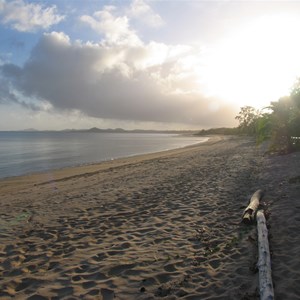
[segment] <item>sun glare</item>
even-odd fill
[[[291,86],[299,75],[298,71],[300,66],[299,56],[300,50],[300,41],[297,37],[297,32],[300,27],[300,21],[287,16],[270,16],[268,17],[260,18],[235,32],[235,34],[223,39],[220,44],[211,49],[207,58],[203,76],[208,95],[220,97],[225,100],[241,106],[244,105],[250,105],[260,108],[266,106],[272,101],[276,101],[280,97],[288,94]]]

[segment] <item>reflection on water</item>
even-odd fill
[[[205,141],[208,138],[189,136],[183,136],[168,134],[120,133],[64,132],[0,132],[0,178],[20,175],[33,172],[38,172],[70,166],[92,163],[140,154],[149,153],[178,148]]]

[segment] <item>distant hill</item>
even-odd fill
[[[113,128],[115,129],[109,128],[103,129],[94,127],[87,129],[75,129],[53,130],[39,130],[32,128],[28,128],[21,131],[24,132],[63,132],[86,133],[152,133],[177,134],[194,135],[199,136],[219,134],[220,135],[234,135],[238,133],[237,128],[229,128],[223,127],[219,128],[203,129],[201,131],[191,130],[156,130],[140,129],[126,130],[122,128]]]
[[[96,127],[92,127],[94,128],[91,128],[83,131],[98,133],[97,132],[101,133],[104,132],[110,132],[121,133],[126,132],[125,130],[121,128],[111,129],[112,128],[104,129],[100,129]]]
[[[32,128],[26,128],[28,129],[24,129],[23,131],[28,132],[34,132],[39,131],[39,130]]]
[[[205,130],[204,129],[196,133],[195,135],[199,136],[210,135],[218,134],[221,135],[236,135],[238,133],[238,129],[236,128],[229,128],[223,127],[221,128],[213,128]]]
[[[184,130],[147,130],[141,129],[127,130],[120,128],[110,129],[112,128],[102,129],[96,127],[92,127],[94,128],[86,129],[78,129],[80,130],[72,129],[67,129],[62,131],[67,132],[82,132],[103,133],[107,132],[105,133],[157,133],[176,134],[194,134],[198,131]]]

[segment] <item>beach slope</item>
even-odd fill
[[[0,181],[0,207],[1,211],[0,232],[0,281],[2,298],[31,299],[160,299],[257,299],[257,276],[255,272],[256,254],[256,227],[241,225],[241,214],[253,192],[264,186],[273,192],[268,195],[270,211],[276,200],[272,175],[274,162],[262,155],[261,151],[250,138],[214,137],[206,143],[181,149],[129,158],[88,166],[8,179]],[[279,259],[288,260],[289,252],[276,257],[279,266],[275,268],[275,278],[279,281],[286,276]],[[274,205],[274,215],[271,215],[270,222],[281,222],[279,207]],[[281,251],[282,242],[277,237],[274,246]],[[294,256],[293,261],[299,267],[299,261]],[[299,291],[293,290],[293,295],[299,295]],[[297,182],[293,187],[297,193]],[[296,239],[294,230],[292,238]]]

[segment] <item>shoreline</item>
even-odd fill
[[[43,171],[29,173],[21,175],[0,178],[0,196],[3,191],[9,192],[8,186],[13,186],[14,190],[16,187],[21,188],[21,186],[31,184],[45,184],[50,181],[57,181],[64,180],[64,178],[70,178],[84,176],[88,174],[92,175],[96,172],[111,168],[144,161],[151,159],[155,159],[189,150],[192,148],[204,145],[209,145],[225,138],[224,136],[208,136],[206,141],[192,144],[183,147],[143,154],[134,154],[130,156],[123,157],[91,163],[84,164],[65,167]],[[53,179],[49,179],[49,174],[50,174]]]
[[[299,153],[283,157],[266,157],[251,139],[219,136],[204,143],[180,149],[128,158],[92,166],[88,168],[83,167],[44,174],[42,178],[24,177],[9,181],[0,181],[0,208],[1,212],[0,233],[0,283],[3,287],[0,297],[20,299],[31,297],[69,299],[162,299],[257,299],[257,276],[255,272],[256,254],[256,226],[245,227],[241,222],[242,212],[250,196],[259,188],[265,188],[267,206],[271,213],[268,221],[273,236],[270,241],[274,261],[273,278],[277,299],[295,299],[300,295],[297,287],[299,282],[298,260],[299,244],[298,225],[300,221],[299,214],[292,213],[300,207],[297,203],[299,193],[298,184],[293,182],[298,178]]]
[[[69,165],[64,165],[56,167],[52,166],[52,168],[46,169],[27,171],[25,173],[13,175],[9,175],[4,177],[0,177],[0,181],[8,179],[21,177],[41,174],[46,173],[56,172],[62,170],[76,168],[86,167],[94,165],[98,165],[100,164],[122,159],[126,159],[128,158],[141,156],[170,151],[179,149],[183,149],[187,147],[193,146],[207,142],[208,141],[204,139],[209,139],[209,137],[198,137],[198,140],[184,146],[178,146],[178,145],[174,148],[168,148],[157,150],[151,150],[143,151],[139,153],[125,154],[113,157],[108,157],[104,156],[98,160],[95,161],[77,162],[70,163]],[[188,136],[196,138],[195,136],[191,135],[175,135],[178,137],[186,137]]]

